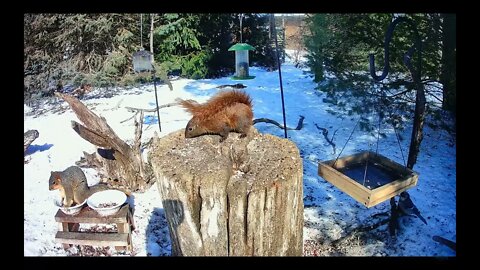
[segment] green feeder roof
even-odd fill
[[[238,43],[234,45],[227,50],[229,51],[246,50],[254,50],[256,49],[252,46],[246,43]]]

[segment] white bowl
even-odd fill
[[[87,205],[92,209],[96,211],[99,215],[104,216],[108,216],[117,213],[120,208],[125,202],[127,198],[126,197],[125,193],[117,190],[106,190],[104,191],[97,192],[91,195],[87,200]]]
[[[62,212],[68,215],[75,215],[79,213],[82,209],[86,202],[86,200],[81,203],[74,206],[68,207],[64,207],[62,204],[61,200],[57,200],[54,200],[54,204],[59,207]]]

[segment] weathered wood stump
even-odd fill
[[[303,252],[303,166],[297,147],[290,141],[266,134],[262,136],[253,126],[246,138],[238,138],[237,134],[231,133],[226,141],[219,143],[219,136],[207,135],[191,139],[185,139],[183,129],[172,133],[162,138],[154,138],[148,157],[156,178],[168,222],[172,245],[172,256],[301,256]]]
[[[24,154],[28,148],[33,141],[37,138],[39,137],[39,132],[36,130],[28,130],[28,131],[24,133]]]

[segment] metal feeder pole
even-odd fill
[[[154,86],[155,94],[156,104],[156,108],[158,120],[159,131],[161,132],[161,124],[159,112],[158,98],[157,91],[156,82],[155,69],[153,69],[153,74]]]
[[[279,57],[278,45],[278,41],[277,37],[275,20],[274,15],[275,14],[271,14],[271,19],[273,26],[273,33],[275,41],[276,53],[277,62],[279,75],[280,85],[281,94],[282,106],[283,119],[284,127],[284,135],[286,139],[287,137],[287,132],[286,117],[284,101],[283,86],[282,82],[281,65]]]

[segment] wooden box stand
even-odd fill
[[[76,215],[68,215],[64,213],[59,209],[55,215],[55,219],[59,224],[59,229],[55,237],[55,242],[62,243],[64,248],[69,248],[71,244],[80,245],[103,246],[115,246],[115,250],[125,250],[126,247],[130,252],[132,250],[131,229],[135,230],[132,214],[128,203],[125,203],[116,214],[108,216],[101,216],[94,210],[87,206],[82,209],[81,212]],[[112,233],[92,232],[80,232],[78,231],[80,223],[110,224],[117,223],[117,232]]]

